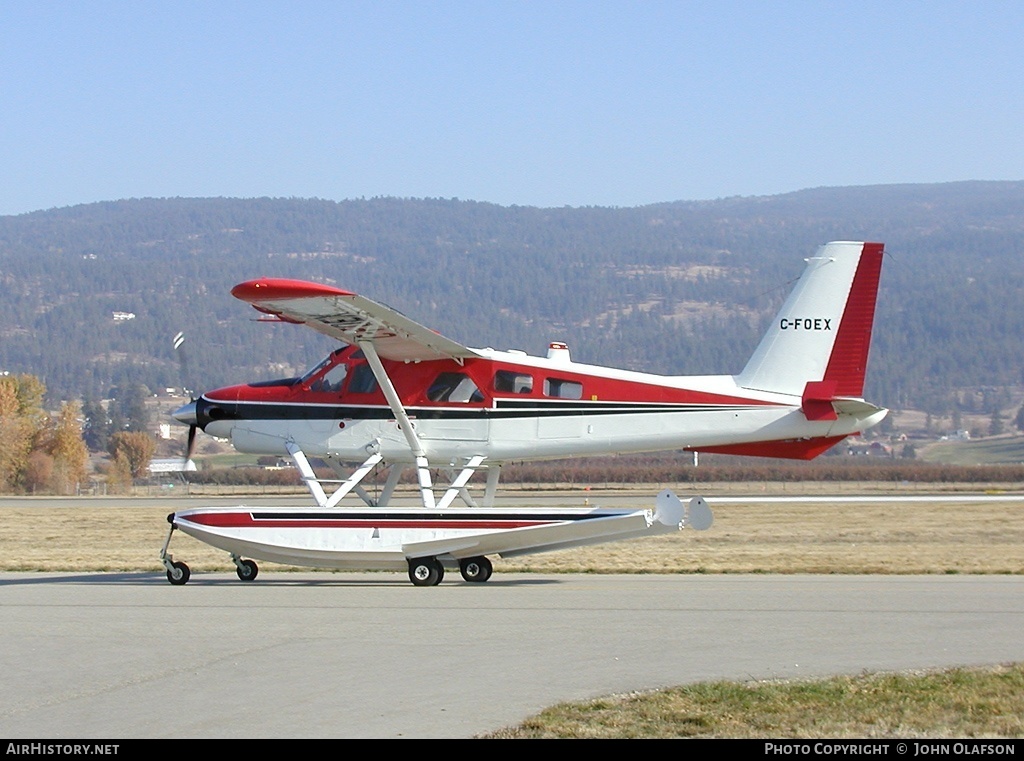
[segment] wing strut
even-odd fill
[[[293,442],[287,442],[286,447],[300,473],[302,479],[306,484],[318,506],[322,508],[334,508],[349,493],[354,489],[358,489],[361,481],[384,457],[375,452],[347,479],[343,481],[330,481],[318,478],[303,451]],[[328,499],[321,483],[341,483]]]
[[[356,470],[350,476],[331,496],[322,507],[329,508],[334,507],[351,491],[358,486],[362,480],[384,457],[378,453],[374,453]]]
[[[421,443],[390,379],[385,370],[372,341],[361,341],[357,344],[363,351],[374,375],[381,388],[414,456],[417,470],[417,475],[423,506],[428,509],[435,509],[435,501],[426,453]]]
[[[301,477],[317,503],[318,507],[325,507],[328,499],[312,467],[309,463],[304,453],[294,442],[288,441],[285,445],[295,464],[300,473]]]

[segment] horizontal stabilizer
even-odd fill
[[[836,398],[831,401],[833,408],[840,414],[847,414],[862,418],[873,416],[880,413],[888,413],[887,409],[876,405],[859,398]]]
[[[866,420],[879,414],[888,412],[885,408],[879,407],[858,397],[841,397],[835,395],[837,384],[833,381],[807,382],[802,398],[802,410],[808,420],[836,420],[840,414],[851,416]]]

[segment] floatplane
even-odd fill
[[[466,582],[486,582],[494,570],[490,557],[510,557],[712,525],[713,517],[705,499],[693,496],[685,505],[670,489],[659,493],[650,508],[501,508],[494,504],[502,466],[507,462],[671,450],[812,459],[845,438],[878,424],[888,411],[863,399],[863,392],[883,251],[880,242],[830,242],[806,260],[806,268],[743,370],[737,375],[666,376],[577,363],[565,343],[551,342],[545,356],[464,346],[367,297],[326,284],[266,277],[235,285],[231,294],[259,310],[262,319],[307,326],[343,344],[301,377],[243,384],[209,391],[172,413],[188,429],[188,457],[198,430],[229,441],[239,452],[290,457],[316,504],[305,507],[202,507],[169,514],[170,530],[160,556],[171,584],[186,584],[190,568],[167,552],[175,529],[230,554],[241,580],[255,579],[259,560],[317,568],[406,571],[415,586],[436,586],[448,569],[458,569]],[[419,505],[396,507],[391,503],[403,474],[413,469]],[[382,490],[372,495],[362,483],[370,472],[386,473]],[[486,474],[481,496],[470,493],[469,482],[476,473]],[[319,478],[310,459],[325,463],[336,478]],[[350,494],[362,505],[341,504]]]

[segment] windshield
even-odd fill
[[[297,382],[300,384],[304,384],[317,374],[332,362],[334,355],[332,353],[300,377]]]

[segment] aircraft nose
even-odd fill
[[[193,400],[171,413],[172,417],[182,423],[191,426],[198,425],[197,403]]]

